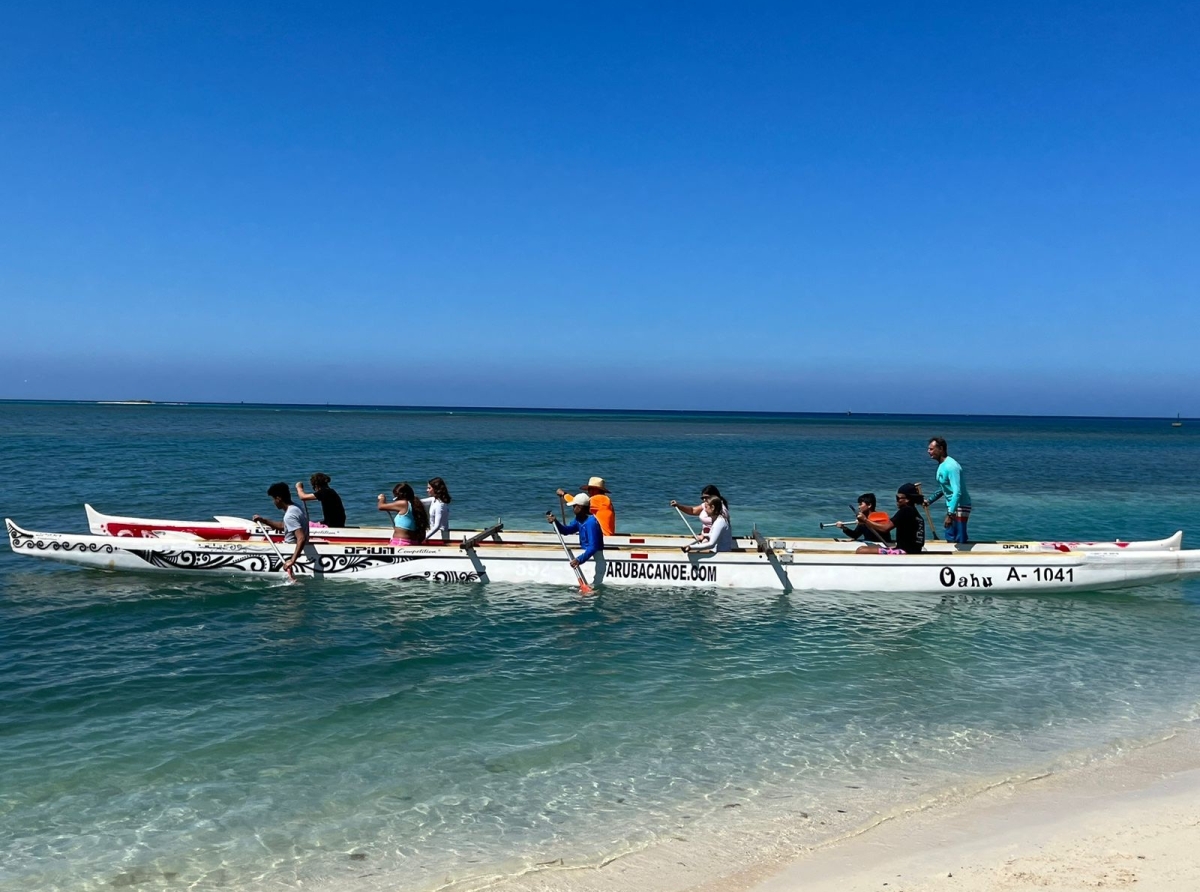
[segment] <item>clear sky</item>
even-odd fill
[[[1200,5],[1191,2],[819,3],[484,3],[22,2],[0,8],[0,397],[759,410],[1200,415]]]

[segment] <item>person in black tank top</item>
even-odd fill
[[[329,486],[331,478],[324,473],[318,472],[310,476],[310,482],[313,488],[313,493],[306,492],[302,482],[296,482],[295,487],[298,497],[304,501],[318,500],[321,504],[324,524],[329,527],[346,527],[346,515],[342,501],[336,491]]]
[[[923,550],[926,532],[924,519],[916,507],[921,504],[921,497],[914,484],[906,483],[899,488],[896,495],[897,510],[887,522],[877,523],[869,520],[862,521],[870,528],[881,533],[895,530],[895,548],[877,545],[865,545],[858,548],[856,553],[916,554]]]

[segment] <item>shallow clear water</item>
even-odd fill
[[[1027,770],[1193,718],[1198,704],[1200,584],[1194,581],[1106,594],[976,598],[617,589],[583,601],[571,589],[304,582],[291,588],[258,581],[115,575],[16,557],[4,550],[0,565],[0,889],[273,888],[349,881],[412,890],[550,861],[594,863],[688,827],[731,829],[773,816],[804,813],[833,827],[879,802],[981,777]],[[844,518],[857,493],[872,488],[886,503],[898,482],[933,479],[925,438],[942,433],[970,476],[976,537],[1153,538],[1196,529],[1200,436],[1163,422],[1049,419],[749,418],[0,404],[7,486],[2,511],[30,529],[84,530],[83,501],[115,513],[190,518],[269,511],[265,485],[326,470],[346,502],[351,522],[375,522],[374,495],[398,480],[443,475],[451,486],[456,527],[504,519],[511,528],[536,527],[557,486],[608,477],[623,529],[682,530],[665,503],[716,481],[730,499],[738,532],[755,523],[768,534],[817,534],[817,521]]]

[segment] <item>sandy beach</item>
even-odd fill
[[[1200,733],[1189,728],[1152,743],[1140,744],[1095,761],[1013,782],[1000,782],[964,796],[952,792],[887,813],[814,846],[797,845],[803,828],[776,827],[774,833],[714,841],[675,836],[597,867],[564,868],[552,865],[490,884],[466,884],[463,888],[584,892],[622,889],[649,892],[958,892],[1109,889],[1129,887],[1156,892],[1190,892],[1200,888]]]
[[[1040,778],[1018,787],[1001,787],[950,808],[933,809],[881,824],[855,836],[818,849],[753,888],[754,892],[887,890],[893,892],[954,889],[963,892],[1124,888],[1169,892],[1200,889],[1200,772],[1196,736],[1188,733],[1095,766]]]

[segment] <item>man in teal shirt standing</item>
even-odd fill
[[[961,465],[954,459],[948,456],[948,449],[945,438],[935,437],[929,441],[927,451],[929,456],[938,463],[936,478],[940,490],[946,501],[946,516],[944,524],[946,541],[956,543],[966,543],[968,539],[967,526],[971,508],[971,501],[965,482]],[[930,502],[925,499],[924,503],[927,508]]]

